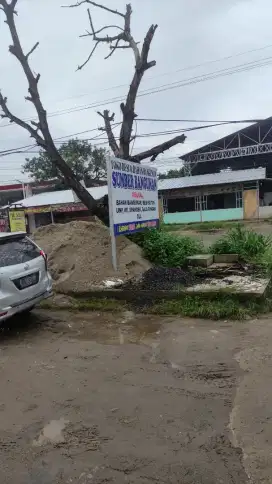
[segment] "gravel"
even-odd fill
[[[167,290],[176,289],[178,285],[186,286],[190,286],[196,282],[196,276],[192,272],[182,268],[173,268],[157,267],[153,267],[148,270],[144,273],[140,279],[134,279],[129,281],[122,286],[122,288],[130,289],[145,290]]]

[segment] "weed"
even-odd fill
[[[142,238],[138,240],[139,245],[143,248],[144,256],[151,262],[155,264],[167,267],[179,267],[184,265],[188,256],[203,252],[203,247],[200,241],[194,239],[189,237],[183,237],[177,236],[167,233],[162,230],[159,231],[155,230],[150,230],[145,232]]]
[[[271,311],[272,307],[272,301],[269,299],[256,301],[258,300],[241,301],[233,295],[229,296],[220,294],[216,298],[212,299],[199,296],[187,296],[177,300],[164,300],[150,308],[146,311],[153,314],[166,315],[181,315],[186,317],[190,317],[217,320],[223,319],[242,320],[246,319],[260,313]]]
[[[270,247],[266,249],[264,253],[257,256],[254,260],[254,264],[267,276],[271,276],[272,274],[272,248]]]
[[[264,299],[250,299],[241,301],[238,296],[220,293],[212,297],[208,297],[197,295],[185,295],[173,300],[164,300],[149,304],[141,311],[147,314],[170,315],[177,315],[187,317],[200,318],[216,320],[224,319],[237,320],[244,320],[258,314],[270,312],[272,309],[272,303],[271,294]],[[50,303],[40,305],[44,309],[78,311],[101,311],[120,312],[131,308],[135,311],[135,306],[124,301],[112,299],[102,298],[80,299],[70,298],[68,306],[64,307],[53,301]]]
[[[240,223],[237,222],[225,221],[215,221],[213,222],[190,223],[188,224],[170,224],[164,225],[162,226],[163,230],[168,232],[181,231],[186,231],[207,232],[215,230],[222,230],[234,228]]]
[[[126,304],[124,301],[120,301],[116,299],[112,299],[104,298],[99,299],[91,298],[93,299],[81,300],[80,299],[75,301],[75,309],[82,310],[107,311],[121,311],[125,309],[126,309]]]
[[[190,230],[190,226],[186,224],[165,224],[161,226],[161,230],[162,230],[165,232],[171,232],[181,231]]]
[[[195,230],[201,232],[209,231],[214,230],[222,230],[229,229],[237,227],[238,223],[236,222],[235,222],[234,222],[214,221],[216,222],[205,222],[198,224],[194,224],[191,228],[191,230]]]
[[[254,260],[254,258],[263,256],[268,249],[272,250],[272,240],[271,238],[243,228],[241,225],[240,225],[235,228],[231,229],[227,234],[218,240],[212,245],[210,249],[212,253],[219,254],[229,254],[231,253],[238,254],[243,260],[250,261]]]

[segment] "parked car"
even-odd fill
[[[47,261],[47,257],[43,250],[39,247],[23,232],[16,232],[12,233],[0,233],[0,323],[18,313],[31,311],[36,304],[52,295],[52,279],[48,271]]]

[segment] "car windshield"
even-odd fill
[[[26,237],[18,239],[5,239],[2,242],[0,238],[0,267],[4,267],[18,264],[25,263],[40,256],[40,250]]]

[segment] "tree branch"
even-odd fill
[[[39,42],[36,42],[36,43],[26,56],[27,60],[30,56],[35,50],[39,45]]]
[[[132,11],[131,4],[127,4],[125,14],[120,14],[124,19],[124,28],[116,27],[123,31],[115,36],[100,37],[96,35],[111,26],[105,26],[98,30],[95,30],[90,10],[88,8],[88,15],[91,28],[91,34],[88,30],[87,35],[92,35],[94,42],[110,43],[110,53],[104,58],[107,59],[112,56],[117,49],[122,49],[131,48],[135,58],[135,71],[125,103],[122,103],[121,107],[123,114],[123,121],[120,134],[120,146],[119,153],[122,158],[129,158],[131,137],[133,122],[136,116],[135,109],[135,104],[138,91],[142,78],[146,70],[147,70],[155,65],[155,61],[148,62],[148,56],[151,43],[158,25],[151,25],[144,40],[142,51],[140,52],[138,44],[131,33],[131,19]],[[75,6],[81,5],[83,3],[89,4],[106,10],[112,13],[117,13],[110,9],[90,0],[86,0],[83,2],[78,2]],[[92,56],[98,44],[96,44],[90,55],[84,64],[80,68],[86,65]],[[120,41],[124,41],[125,45],[119,45]],[[116,147],[114,144],[114,149],[116,152]],[[111,144],[113,144],[111,139]]]
[[[87,33],[85,34],[83,34],[79,36],[80,38],[87,37],[95,35],[95,36],[102,31],[106,29],[112,28],[116,28],[122,31],[124,30],[120,27],[116,25],[109,25],[102,27],[102,28],[95,32],[90,33],[90,32],[86,30]]]
[[[109,54],[105,57],[105,60],[112,56],[114,52],[116,49],[121,48],[118,45],[120,41],[120,39],[117,39],[117,40],[114,46],[110,46],[110,49],[112,49]]]
[[[14,9],[18,1],[19,0],[12,0],[10,4],[11,8]]]
[[[108,48],[113,49],[115,50],[116,49],[127,49],[132,48],[128,45],[114,46],[110,45],[111,46]],[[136,43],[139,44],[139,42]]]
[[[144,40],[144,41],[141,54],[141,60],[144,68],[146,66],[150,49],[151,44],[156,30],[158,26],[156,23],[155,25],[151,25],[151,26],[148,31]],[[154,66],[156,64],[155,62]]]
[[[147,61],[151,43],[158,25],[151,25],[145,37],[141,53],[139,57],[138,63],[136,63],[135,72],[131,83],[129,89],[125,104],[121,104],[121,108],[123,113],[123,121],[120,133],[120,155],[126,159],[129,157],[131,135],[133,126],[133,122],[136,116],[135,109],[135,105],[138,92],[141,81],[146,70],[155,65],[155,61],[148,63]]]
[[[122,14],[95,2],[84,0],[83,2],[79,2],[74,5],[70,5],[70,7],[76,7],[85,3],[93,5],[102,9],[104,9],[112,13],[116,13],[124,18],[124,29],[117,25],[107,25],[97,30],[95,30],[91,14],[89,8],[87,9],[89,21],[91,28],[91,33],[87,30],[85,34],[84,34],[79,37],[87,37],[91,36],[95,42],[98,42],[110,44],[115,43],[115,45],[110,45],[111,52],[104,58],[107,59],[112,56],[121,40],[128,43],[127,47],[123,46],[122,48],[131,48],[134,53],[136,65],[138,65],[140,60],[140,53],[138,47],[138,43],[134,39],[131,34],[131,26],[130,28],[132,10],[130,4],[127,4],[125,14]],[[121,31],[119,34],[110,36],[100,37],[96,34],[102,33],[100,32],[111,28],[115,28]],[[92,56],[93,50],[86,62],[82,64],[81,68],[85,66],[89,61]]]
[[[17,117],[11,113],[7,106],[7,98],[2,96],[4,95],[0,92],[0,106],[4,114],[0,116],[3,118],[6,118],[25,129],[29,132],[31,137],[35,139],[38,145],[44,148],[45,146],[45,142],[43,138],[37,134],[37,131],[32,128],[29,124]]]
[[[125,15],[120,12],[116,10],[113,10],[101,4],[99,4],[91,0],[81,0],[83,1],[79,1],[75,4],[70,5],[68,6],[64,6],[64,8],[72,8],[77,7],[83,4],[90,4],[94,6],[105,10],[111,13],[118,15],[122,17],[125,17]]]
[[[113,28],[115,28],[121,30],[123,33],[123,29],[120,27],[116,25],[109,25],[102,27],[102,28],[95,32],[92,33],[95,35],[96,35],[106,29]]]
[[[99,112],[97,113],[104,119],[105,129],[108,139],[110,148],[111,148],[115,156],[119,157],[119,148],[112,130],[112,128],[111,124],[114,120],[114,113],[110,116],[108,110],[104,110],[103,113]]]
[[[151,161],[155,161],[158,155],[169,149],[174,146],[180,143],[184,143],[186,136],[183,134],[154,147],[144,152],[138,154],[131,157],[130,158],[131,161],[139,162],[143,160],[151,157]]]
[[[0,92],[0,105],[3,111],[3,116],[29,132],[31,137],[35,139],[38,145],[45,149],[52,162],[62,173],[68,186],[74,189],[81,201],[85,204],[88,209],[92,210],[98,205],[93,198],[77,179],[72,170],[59,153],[55,145],[49,129],[46,111],[43,106],[38,89],[38,83],[40,78],[39,74],[35,76],[29,64],[29,58],[39,44],[37,42],[27,55],[25,55],[20,41],[16,26],[14,17],[15,13],[14,8],[18,0],[13,0],[9,3],[5,0],[0,0],[0,4],[3,8],[13,44],[9,47],[9,51],[16,57],[24,72],[28,85],[29,96],[26,98],[31,101],[35,107],[38,118],[38,123],[32,122],[36,129],[29,124],[12,114],[7,107],[7,99]],[[41,131],[43,138],[38,133],[38,131]]]
[[[91,29],[91,33],[87,31],[87,35],[91,35],[94,41],[98,42],[111,43],[109,47],[111,52],[104,58],[107,59],[118,49],[124,49],[131,48],[135,58],[135,69],[125,102],[120,105],[123,117],[122,125],[120,130],[119,147],[113,134],[111,123],[113,118],[109,116],[109,111],[105,110],[104,114],[98,113],[103,117],[105,125],[105,130],[107,134],[110,146],[115,155],[121,158],[128,159],[139,163],[142,160],[151,157],[154,161],[158,155],[169,149],[179,143],[185,142],[185,135],[180,135],[174,138],[140,154],[134,156],[130,156],[130,142],[136,138],[132,136],[133,127],[133,123],[137,115],[135,111],[135,105],[140,85],[145,72],[156,65],[156,60],[149,61],[148,58],[152,41],[158,26],[155,23],[150,26],[147,32],[141,49],[140,50],[131,32],[131,19],[132,11],[131,4],[127,4],[125,14],[122,14],[106,7],[91,0],[81,0],[73,7],[85,4],[93,5],[118,15],[124,18],[124,27],[118,35],[110,37],[98,37],[97,34],[111,27],[107,25],[96,31],[94,27],[90,11],[88,8],[88,13]],[[125,45],[119,45],[119,41],[123,41]]]
[[[90,10],[91,9],[87,9],[89,20],[92,31],[93,40],[100,42],[104,42],[108,43],[116,40],[123,37],[123,31],[120,27],[120,30],[122,30],[122,34],[119,34],[115,36],[97,37],[96,35],[97,33],[102,31],[105,29],[110,28],[110,26],[105,26],[96,32],[95,31],[91,15]]]
[[[86,60],[83,64],[78,66],[77,70],[81,70],[89,61],[96,49],[99,43],[98,41],[97,41],[94,47]]]

